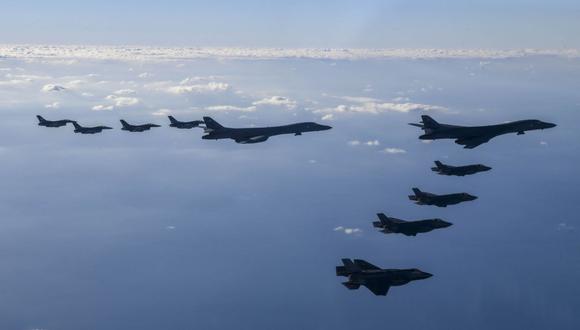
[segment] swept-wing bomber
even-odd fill
[[[418,124],[414,123],[409,124],[421,128],[425,133],[418,138],[424,140],[451,139],[455,139],[455,143],[462,145],[468,149],[472,149],[480,145],[488,142],[493,138],[504,134],[515,133],[522,136],[526,131],[541,130],[557,126],[552,123],[543,122],[539,120],[523,120],[500,124],[483,126],[463,126],[444,124],[439,123],[428,115],[422,115],[422,122]]]
[[[227,139],[232,139],[236,142],[242,144],[250,144],[263,142],[272,136],[286,134],[302,135],[302,133],[308,132],[328,130],[332,128],[330,126],[322,125],[312,122],[305,122],[292,124],[288,125],[268,127],[240,128],[229,128],[221,125],[210,117],[203,117],[206,128],[203,132],[208,133],[201,138],[210,140]]]

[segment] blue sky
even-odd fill
[[[441,48],[580,48],[579,24],[580,3],[571,0],[541,1],[448,1],[291,1],[178,1],[172,0],[155,3],[136,1],[107,1],[3,1],[3,18],[0,24],[0,39],[5,43],[92,44],[112,44],[188,46],[291,47],[311,47],[422,48],[430,47]]]
[[[17,47],[0,45],[0,312],[0,329],[44,330],[111,329],[378,329],[542,329],[575,330],[579,328],[580,228],[579,186],[580,140],[579,52],[407,51],[338,51],[256,50],[231,57],[230,49],[197,49],[141,47]],[[4,1],[0,29],[2,43],[174,46],[434,48],[580,48],[577,1],[474,1],[318,1],[273,2],[257,1],[166,1],[155,4],[140,2]],[[471,151],[449,141],[421,142],[418,128],[407,125],[427,113],[444,123],[472,125],[490,124],[523,119],[538,119],[558,124],[555,129],[499,137]],[[168,114],[187,121],[210,115],[225,126],[250,127],[312,121],[333,126],[332,130],[295,136],[279,136],[251,145],[201,139],[202,131],[169,129]],[[434,277],[391,289],[387,297],[374,297],[368,290],[348,291],[334,273],[341,258],[361,258],[384,268],[420,268]],[[378,211],[403,219],[444,218],[454,226],[415,237],[379,234],[371,225]],[[444,209],[415,205],[406,198],[413,186],[436,193],[469,192],[480,199]],[[429,169],[437,159],[450,164],[484,163],[494,170],[465,178],[437,176]],[[74,119],[85,125],[108,125],[115,128],[98,135],[75,135],[70,126],[55,129],[37,127],[36,114],[52,119]],[[153,122],[164,126],[141,134],[120,131],[120,118],[135,123]]]
[[[377,326],[412,329],[578,329],[579,291],[575,280],[580,277],[578,195],[579,130],[578,60],[547,56],[528,56],[508,59],[397,59],[341,61],[297,59],[255,60],[104,61],[37,58],[0,60],[0,127],[1,190],[0,271],[0,329],[273,329],[373,329]],[[500,137],[474,150],[464,150],[449,140],[426,144],[417,139],[420,132],[406,123],[417,121],[424,112],[443,122],[475,125],[534,117],[559,124],[556,129]],[[226,126],[246,127],[314,120],[334,126],[330,131],[272,138],[266,143],[239,146],[232,141],[201,141],[201,130],[184,131],[168,128],[167,113],[190,121],[209,114]],[[342,257],[362,258],[385,268],[420,268],[436,276],[392,290],[387,297],[376,297],[366,290],[347,291],[333,272]],[[408,219],[441,217],[455,226],[415,237],[379,234],[371,225],[377,211]],[[413,186],[439,193],[465,191],[481,197],[476,201],[443,209],[412,204],[406,199]],[[73,118],[85,124],[107,124],[116,128],[99,135],[76,136],[70,127],[51,129],[36,126],[36,113],[50,119]],[[494,170],[467,178],[439,177],[429,170],[436,158],[452,164],[483,163]],[[133,122],[154,122],[165,126],[140,135],[119,130],[120,117]]]

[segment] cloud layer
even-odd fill
[[[303,48],[293,49],[271,48],[190,48],[150,47],[98,46],[71,46],[29,45],[1,45],[0,50],[0,56],[15,58],[21,58],[45,60],[58,60],[85,59],[150,60],[167,60],[217,58],[244,59],[280,59],[289,58],[343,60],[356,60],[390,58],[430,59],[453,58],[464,59],[469,58],[495,59],[516,58],[530,56],[545,56],[580,57],[580,50],[525,49],[503,50],[475,49],[309,49]]]

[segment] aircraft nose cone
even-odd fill
[[[441,226],[442,224],[442,228],[446,228],[452,226],[453,224],[449,222],[443,221],[442,220]]]
[[[321,129],[324,130],[329,130],[333,128],[330,126],[324,125],[320,125]]]
[[[470,200],[474,200],[479,199],[477,198],[479,197],[470,195],[469,198]]]
[[[420,279],[425,279],[429,278],[433,276],[434,275],[426,272],[421,272],[421,274],[419,276]]]
[[[482,165],[482,170],[484,171],[488,171],[492,169],[493,168],[484,165],[483,167]]]
[[[556,124],[552,123],[546,123],[546,128],[553,128],[557,126]]]

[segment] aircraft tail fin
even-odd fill
[[[126,128],[130,127],[131,125],[126,122],[125,120],[121,119],[120,121],[123,127]]]
[[[170,121],[172,124],[176,124],[180,122],[173,117],[174,116],[169,115],[168,117]]]
[[[427,115],[421,115],[423,126],[426,129],[435,129],[440,127],[440,124],[435,120],[429,116]]]
[[[208,130],[216,130],[224,128],[225,127],[221,125],[216,121],[210,117],[203,117],[203,120]]]
[[[388,217],[383,213],[378,213],[377,216],[379,219],[381,224],[384,225],[388,225],[390,222]]]
[[[344,266],[337,266],[336,269],[336,275],[339,276],[347,276],[353,273],[361,272],[361,268],[357,265],[350,259],[345,258],[341,260]]]
[[[412,192],[413,191],[415,195],[418,195],[422,193],[423,192],[419,189],[415,187],[416,188],[412,188]]]
[[[41,116],[39,115],[36,115],[36,116],[40,123],[43,123],[47,121]]]
[[[77,129],[81,129],[83,127],[75,121],[72,121],[72,123],[76,130]]]
[[[439,161],[438,160],[434,161],[434,162],[438,168],[442,168],[443,166],[443,164]]]

